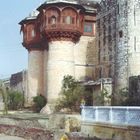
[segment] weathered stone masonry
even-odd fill
[[[140,74],[139,67],[140,69],[140,64],[139,57],[140,59],[139,50],[140,49],[139,42],[139,38],[140,34],[139,31],[138,24],[140,20],[140,17],[138,16],[140,11],[138,7],[140,2],[136,0],[111,0],[113,1],[107,0],[104,1],[102,0],[98,11],[97,20],[97,44],[99,49],[100,55],[98,55],[103,57],[106,56],[106,52],[109,54],[108,57],[110,57],[109,63],[111,67],[112,74],[109,76],[111,76],[113,80],[115,85],[114,85],[116,89],[121,88],[127,87],[128,85],[128,80],[130,76],[138,75]]]

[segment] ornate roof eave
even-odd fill
[[[46,2],[41,5],[37,8],[38,11],[42,11],[40,10],[44,8],[47,6],[53,5],[56,4],[63,4],[75,6],[75,7],[80,8],[84,10],[86,10],[84,6],[81,5],[77,2],[72,2],[64,0],[55,0],[57,1]]]
[[[20,21],[19,24],[21,25],[26,23],[30,21],[33,21],[37,19],[37,17],[26,17],[26,18]]]
[[[93,10],[87,10],[84,12],[91,14],[97,14],[97,10],[95,9]]]
[[[31,12],[28,17],[25,18],[21,21],[18,23],[21,25],[27,22],[31,21],[36,20],[39,13],[37,10],[35,10]]]
[[[52,3],[50,4],[55,3],[59,3],[60,2],[72,4],[78,4],[78,2],[74,0],[72,1],[73,0],[68,1],[70,0],[52,0],[50,1],[46,1],[45,3],[47,4]]]

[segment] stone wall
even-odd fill
[[[140,15],[139,17],[140,11],[140,1],[138,0],[128,0],[127,5],[128,3],[127,13],[128,11],[128,49],[129,47],[128,55],[129,53],[128,66],[129,67],[128,74],[130,76],[136,76],[140,74],[140,60],[139,62],[140,56],[140,31],[139,27],[140,21]]]
[[[79,80],[84,80],[82,81],[87,80],[96,79],[96,75],[95,71],[98,63],[97,58],[97,54],[98,54],[97,52],[98,50],[95,44],[95,37],[86,36],[82,36],[80,39],[80,41],[76,44],[74,48],[75,64],[75,78]]]
[[[10,80],[10,88],[15,91],[18,91],[25,95],[27,95],[27,71],[24,70],[22,71],[11,75]]]
[[[83,124],[84,130],[87,130],[88,131],[90,136],[93,137],[95,136],[101,139],[105,139],[106,140],[106,139],[115,140],[139,140],[140,134],[140,129],[139,127],[135,127],[123,126],[125,127],[119,126],[114,126],[107,124],[93,124],[95,125],[89,124]]]
[[[117,3],[116,8],[118,9],[116,15],[117,18],[116,23],[116,40],[115,57],[115,88],[118,89],[126,87],[128,84],[128,24],[129,20],[128,22],[127,4],[127,0],[122,0],[124,1],[118,0]]]
[[[139,74],[140,64],[139,57],[140,59],[139,48],[139,43],[140,45],[139,38],[140,34],[139,27],[138,28],[140,19],[138,15],[140,14],[139,5],[140,5],[138,0],[134,1],[135,0],[112,0],[114,1],[106,0],[104,1],[102,0],[98,9],[97,22],[97,45],[99,49],[99,63],[101,67],[101,73],[102,77],[107,76],[105,72],[106,71],[110,71],[107,73],[111,73],[108,76],[113,78],[116,91],[117,90],[128,86],[128,80],[130,76],[135,76]]]
[[[48,55],[48,50],[44,50],[44,61],[43,59],[44,63],[43,61],[44,65],[44,73],[43,71],[44,82],[43,87],[44,85],[43,89],[44,87],[44,92],[43,92],[45,97],[47,97],[47,69]]]
[[[33,50],[29,52],[28,59],[28,91],[27,100],[30,104],[32,101],[32,97],[42,94],[43,94],[43,67],[44,69],[43,64],[44,66],[43,61],[44,63],[43,58],[44,54],[43,51]]]

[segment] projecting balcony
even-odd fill
[[[81,28],[74,24],[63,24],[57,23],[59,24],[49,24],[43,28],[42,29],[42,34],[44,34],[48,40],[48,41],[51,40],[69,40],[75,42],[77,42],[82,34],[82,28]]]
[[[29,50],[32,49],[41,49],[40,46],[41,39],[40,38],[38,35],[32,36],[26,36],[26,34],[24,34],[23,43],[22,44],[25,48]]]
[[[48,24],[45,28],[45,32],[56,31],[60,31],[61,32],[65,31],[76,32],[82,33],[82,29],[79,27],[75,25],[71,24]]]

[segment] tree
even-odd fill
[[[78,81],[75,80],[72,76],[68,75],[66,76],[64,76],[62,83],[62,89],[60,95],[60,97],[58,101],[56,106],[57,110],[59,110],[63,108],[67,108],[71,110],[72,111],[78,111],[80,110],[81,100],[83,99],[86,92],[84,87],[79,84]]]

